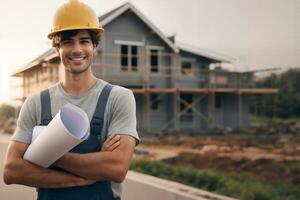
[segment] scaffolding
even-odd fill
[[[211,130],[216,127],[215,112],[216,94],[221,93],[231,93],[238,96],[239,129],[243,127],[243,98],[247,95],[265,95],[269,94],[273,95],[278,93],[278,88],[260,88],[255,85],[255,78],[254,73],[265,72],[269,70],[262,70],[242,72],[226,70],[227,69],[209,69],[209,63],[206,59],[204,63],[192,57],[185,59],[186,63],[191,62],[190,65],[183,66],[182,61],[178,54],[172,53],[163,53],[158,51],[154,54],[147,50],[144,50],[139,54],[134,55],[130,54],[105,54],[98,51],[95,57],[93,67],[96,77],[101,78],[111,83],[124,86],[132,90],[134,94],[142,95],[143,131],[147,132],[151,132],[149,123],[149,119],[151,111],[150,107],[159,99],[149,99],[150,94],[173,95],[175,99],[174,108],[174,116],[160,127],[159,131],[162,132],[171,128],[178,131],[180,128],[180,118],[190,110],[205,121]],[[59,74],[62,70],[59,64],[57,54],[28,69],[19,72],[18,76],[23,77],[23,90],[30,88],[38,84],[41,88],[60,80],[62,76]],[[24,81],[28,79],[26,74],[37,74],[39,70],[44,78],[37,83],[33,80],[27,83]],[[206,97],[208,101],[207,115],[196,108]],[[189,102],[182,98],[180,94],[192,94],[196,97]],[[180,109],[180,105],[184,105],[184,109]],[[41,71],[38,66],[42,67],[42,71]],[[55,71],[50,69],[55,67]],[[23,99],[27,98],[24,95]]]
[[[174,105],[175,116],[160,127],[159,132],[162,132],[171,127],[178,131],[180,126],[180,117],[190,110],[202,119],[208,124],[210,129],[214,129],[217,125],[215,121],[215,106],[216,94],[221,93],[231,93],[236,94],[238,98],[239,128],[243,128],[243,98],[247,95],[275,95],[279,92],[277,88],[258,88],[255,84],[255,77],[254,73],[259,73],[273,71],[278,69],[265,69],[243,72],[231,71],[224,69],[218,69],[210,70],[208,64],[204,69],[197,68],[183,69],[177,55],[173,53],[161,53],[158,55],[161,60],[165,57],[173,63],[169,65],[158,65],[158,73],[152,72],[151,63],[148,59],[152,56],[148,53],[135,56],[141,60],[140,64],[134,68],[128,66],[128,71],[122,71],[120,64],[95,63],[93,68],[100,68],[103,73],[98,76],[103,79],[114,84],[119,84],[125,86],[133,91],[133,93],[142,95],[143,103],[143,128],[145,132],[151,132],[149,125],[149,119],[151,111],[150,107],[158,99],[151,100],[148,95],[155,94],[163,94],[161,95],[173,94],[176,101]],[[115,60],[128,56],[128,60],[132,58],[128,55],[116,54],[101,54],[102,61]],[[198,110],[197,107],[206,96],[208,99],[208,111],[207,115]],[[192,102],[185,101],[179,94],[189,93],[195,95],[195,97]],[[157,87],[152,87],[152,84],[162,80],[167,80],[171,83],[167,86]],[[115,69],[119,70],[119,75],[109,75],[108,71],[114,71]],[[130,84],[140,83],[141,88],[130,87]],[[135,73],[141,75],[135,77],[123,75],[129,72],[131,75]],[[184,86],[185,81],[195,84],[190,87]],[[185,107],[182,111],[179,107],[182,103]],[[268,105],[274,109],[274,105]]]

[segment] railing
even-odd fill
[[[179,87],[188,88],[226,88],[230,89],[247,88],[256,88],[255,77],[253,72],[242,73],[242,72],[227,71],[223,70],[194,69],[187,71],[182,70],[177,66],[160,66],[159,71],[157,72],[150,72],[149,67],[147,66],[138,66],[138,71],[122,71],[120,65],[102,64],[95,64],[94,69],[96,76],[105,79],[105,80],[116,84],[127,85],[139,85],[144,88],[145,81],[150,88],[152,84],[157,88],[181,88]]]

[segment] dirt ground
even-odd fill
[[[143,138],[142,144],[137,147],[135,154],[136,158],[144,157],[156,160],[161,160],[172,164],[195,167],[201,169],[215,169],[219,171],[242,174],[264,180],[275,182],[284,182],[292,184],[296,186],[300,186],[300,134],[255,135],[243,134],[234,134],[225,136],[205,136],[183,137],[176,136],[156,137]]]

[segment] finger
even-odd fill
[[[110,142],[112,141],[111,140],[117,135],[112,134],[114,135],[109,135],[102,145],[101,151],[110,151],[108,149],[110,145],[114,144]]]
[[[109,146],[107,142],[105,143],[103,143],[101,150],[102,151],[108,151]]]
[[[121,137],[120,135],[114,135],[116,136],[112,138],[109,143],[111,145],[117,142],[118,141],[120,141]]]
[[[111,151],[116,148],[119,144],[116,144],[116,146],[111,146],[113,145],[117,142],[120,141],[121,137],[120,135],[110,135],[107,139],[103,144],[101,150],[102,151]]]
[[[115,135],[109,135],[102,145],[102,147],[103,147],[105,148],[109,146],[109,142],[110,142],[112,138],[114,138]]]
[[[111,141],[111,138],[112,140],[115,136],[114,133],[113,135],[109,135],[106,139],[105,141],[106,143],[110,141]]]
[[[112,151],[116,149],[120,144],[120,141],[115,142],[113,145],[112,145],[108,147],[108,151]]]
[[[111,140],[106,143],[107,147],[109,147],[115,143],[120,140],[121,137],[119,135],[115,135],[112,139],[109,139]]]

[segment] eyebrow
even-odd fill
[[[87,39],[91,40],[91,37],[81,37],[80,40],[87,40]]]
[[[80,40],[91,40],[91,37],[86,36],[88,37],[82,37],[78,39]],[[65,38],[61,41],[72,40],[74,39],[71,37],[67,37]]]

